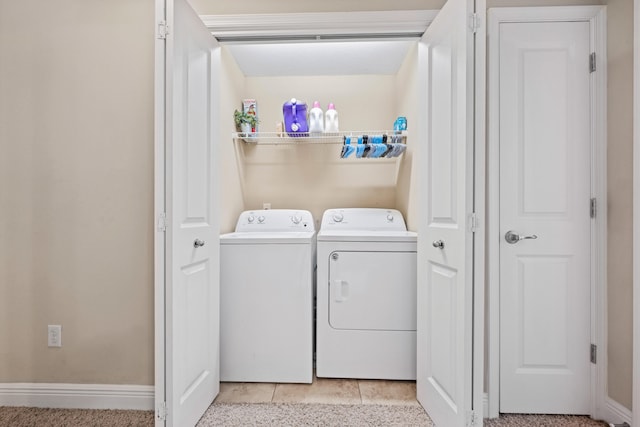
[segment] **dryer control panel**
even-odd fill
[[[235,231],[238,232],[294,232],[315,231],[314,221],[311,212],[304,210],[276,209],[263,210],[244,211],[239,216]]]
[[[334,209],[330,209],[324,212],[321,227],[324,230],[356,230],[379,231],[406,231],[407,229],[402,213],[394,209],[372,208],[338,208]]]

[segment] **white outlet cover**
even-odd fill
[[[61,325],[48,325],[48,346],[51,347],[61,347]]]

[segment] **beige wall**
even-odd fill
[[[246,209],[262,209],[264,202],[271,203],[271,208],[293,208],[310,210],[318,222],[325,209],[340,207],[395,207],[396,187],[396,160],[340,159],[341,145],[305,144],[279,146],[267,145],[257,146],[236,142],[243,167],[242,179],[246,205]],[[257,99],[261,131],[276,132],[276,122],[282,121],[282,104],[292,97],[305,101],[310,109],[315,100],[319,101],[324,111],[330,101],[334,103],[339,115],[340,128],[344,130],[374,130],[391,128],[397,114],[395,99],[395,75],[358,75],[350,76],[246,77],[245,97]],[[241,103],[239,98],[234,105]]]
[[[633,314],[632,299],[632,230],[633,126],[633,93],[632,89],[633,73],[633,0],[614,0],[607,1],[608,29],[607,49],[608,53],[608,153],[607,161],[608,211],[608,275],[608,305],[608,386],[609,396],[629,409],[632,405],[632,318]]]
[[[233,113],[235,109],[240,109],[240,100],[244,99],[245,81],[244,76],[238,67],[235,61],[230,55],[227,49],[221,48],[221,61],[222,65],[220,83],[221,96],[220,109],[220,131],[218,135],[219,174],[221,199],[220,206],[221,213],[220,220],[220,233],[232,232],[235,228],[238,216],[244,210],[245,202],[245,195],[243,190],[242,171],[242,166],[240,162],[240,157],[237,153],[237,146],[231,140],[230,135],[236,131],[233,119]]]
[[[419,169],[418,164],[420,144],[417,138],[410,136],[418,133],[417,123],[425,112],[419,110],[419,86],[418,51],[418,42],[414,47],[409,51],[396,77],[396,98],[398,113],[407,117],[409,136],[407,143],[407,150],[400,160],[398,170],[396,197],[396,206],[405,216],[407,227],[413,231],[417,231],[418,227],[419,205],[419,195],[418,191]]]
[[[25,0],[15,2],[0,0],[0,272],[0,381],[153,384],[153,37],[153,2],[149,0],[76,1],[64,0],[53,3]],[[630,84],[631,0],[610,1],[609,64],[609,255],[610,395],[616,400],[630,407],[630,309],[631,275],[629,253],[631,182],[629,158],[631,149]],[[279,207],[278,183],[302,177],[302,183],[320,186],[327,178],[303,169],[296,156],[305,156],[310,163],[333,153],[313,146],[310,153],[291,155],[288,149],[265,158],[286,158],[293,172],[279,176],[266,193],[247,194],[248,182],[261,175],[233,165],[237,153],[252,162],[264,162],[265,157],[249,147],[224,142],[231,128],[221,130],[223,170],[221,230],[231,230],[238,212],[245,208],[260,208],[263,201]],[[388,10],[389,1],[331,0],[316,2],[251,0],[243,3],[190,0],[200,14],[360,10]],[[395,173],[402,191],[384,189],[382,203],[397,203],[413,223],[413,184],[408,191],[403,183],[415,181],[411,150]],[[258,93],[259,82],[243,81],[231,64],[223,73],[222,99],[232,100]],[[488,6],[583,4],[601,4],[584,0],[488,0]],[[393,2],[393,9],[438,9],[445,0],[406,0]],[[46,348],[46,324],[63,324],[63,348]],[[407,115],[410,127],[416,120],[398,104],[383,120],[391,120],[401,111]],[[235,100],[223,107],[222,116],[231,118]],[[300,184],[290,201],[309,193]],[[354,182],[370,174],[357,172]],[[322,206],[309,205],[317,216]],[[302,93],[311,102],[318,95]],[[351,109],[337,106],[346,115]],[[335,203],[352,200],[346,196]]]
[[[54,2],[2,0],[0,8],[0,210],[0,382],[36,382],[153,384],[153,51],[154,11],[152,0],[83,1],[63,0]],[[62,348],[47,348],[47,324],[62,324]]]

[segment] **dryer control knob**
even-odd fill
[[[291,217],[291,221],[295,224],[299,224],[300,223],[302,219],[300,215],[296,214]]]
[[[247,217],[247,221],[250,223],[253,223],[255,219],[256,218],[252,215],[251,215]]]
[[[394,218],[395,217],[391,214],[388,214],[387,217],[386,217],[389,222],[393,222]]]
[[[342,213],[337,212],[333,214],[332,217],[335,222],[342,222],[343,218],[344,218]]]
[[[265,219],[265,217],[263,216],[258,216],[258,218],[257,218],[259,223],[263,223]]]

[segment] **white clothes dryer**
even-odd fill
[[[317,282],[316,373],[318,377],[416,380],[416,301],[417,233],[407,231],[402,214],[396,209],[354,208],[349,209],[330,209],[324,213],[320,230],[317,237],[318,275]]]
[[[300,210],[274,210],[246,211],[239,216],[235,232],[221,235],[220,294],[220,381],[245,382],[311,383],[313,378],[313,299],[316,259],[316,236],[313,218],[311,212]]]

